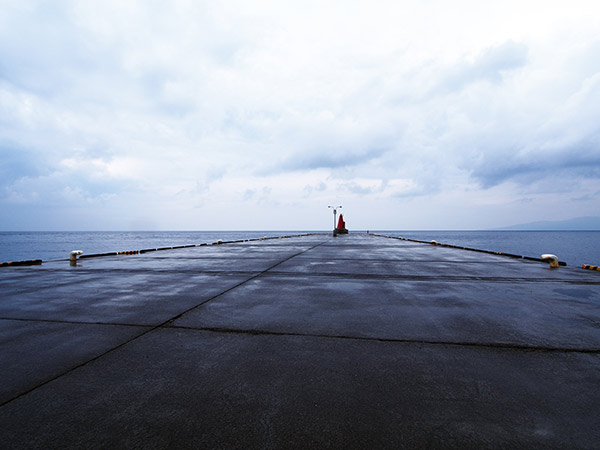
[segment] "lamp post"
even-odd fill
[[[333,209],[334,219],[334,231],[336,228],[336,220],[337,208],[342,208],[341,204],[340,206],[328,206],[328,208],[332,208]]]

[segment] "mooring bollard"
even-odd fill
[[[83,252],[80,250],[74,250],[70,252],[70,259],[69,257],[70,265],[72,266],[76,266],[77,264],[77,256],[82,254]]]
[[[542,259],[549,262],[551,268],[558,268],[559,266],[559,260],[557,256],[552,254],[543,254],[542,253],[541,258]]]

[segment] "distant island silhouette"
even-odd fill
[[[522,230],[526,231],[530,230],[551,231],[581,231],[585,230],[596,231],[596,230],[600,231],[600,216],[587,216],[583,217],[578,217],[570,219],[557,221],[539,221],[522,224],[513,225],[508,227],[497,228],[497,230]]]

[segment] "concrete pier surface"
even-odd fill
[[[600,448],[600,273],[569,267],[550,269],[548,264],[353,233],[344,236],[316,235],[85,259],[72,268],[67,261],[0,269],[0,446],[7,449],[98,448],[221,448],[226,449],[305,448]]]

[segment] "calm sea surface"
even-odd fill
[[[33,259],[41,259],[47,261],[67,258],[70,250],[82,250],[87,254],[191,244],[212,243],[219,239],[231,240],[304,233],[309,231],[161,231],[157,232],[0,232],[0,262]],[[544,253],[553,253],[570,266],[585,264],[600,265],[600,231],[417,231],[377,230],[378,233],[422,240],[429,240],[487,250],[537,257]]]

